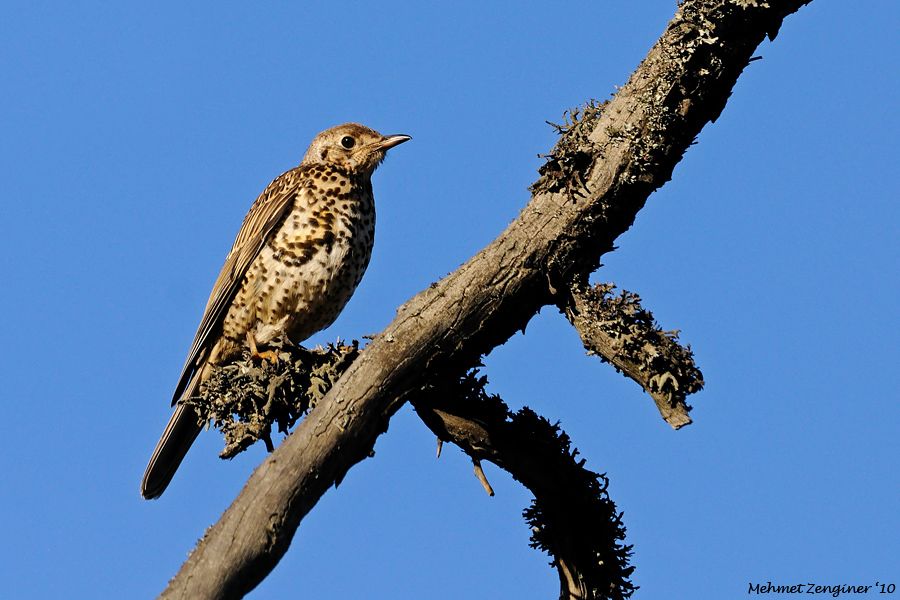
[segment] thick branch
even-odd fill
[[[666,332],[657,326],[651,313],[642,308],[637,295],[624,291],[617,297],[610,296],[614,286],[606,283],[591,287],[581,281],[569,287],[570,296],[562,307],[563,312],[579,333],[588,352],[596,354],[642,386],[654,400],[661,415],[675,430],[692,422],[688,414],[690,409],[685,400],[686,396],[700,390],[703,385],[702,375],[694,363],[690,348],[679,345],[676,332]]]
[[[480,465],[485,459],[506,470],[534,493],[535,499],[526,514],[532,533],[532,546],[550,553],[561,583],[560,597],[566,600],[624,600],[634,590],[629,578],[633,568],[628,563],[630,547],[621,545],[625,532],[618,511],[606,492],[607,478],[584,468],[584,460],[576,460],[578,452],[571,450],[569,438],[561,429],[527,409],[512,413],[500,398],[485,391],[487,379],[474,368],[460,376],[432,374],[432,384],[411,401],[425,424],[443,441],[452,441],[472,458],[476,475],[490,496],[494,493]],[[220,457],[229,459],[260,439],[272,450],[270,434],[274,427],[285,433],[300,417],[319,402],[359,354],[356,342],[349,346],[338,344],[311,350],[279,342],[277,363],[256,359],[248,349],[241,358],[226,365],[214,367],[199,396],[191,400],[191,405],[225,435],[226,447]]]
[[[207,533],[163,594],[167,598],[240,598],[259,583],[285,553],[300,521],[330,486],[340,481],[352,466],[368,456],[378,435],[386,429],[390,418],[410,394],[422,388],[433,370],[447,372],[472,362],[523,328],[540,307],[553,302],[550,282],[562,282],[593,270],[617,237],[628,228],[651,192],[669,180],[673,168],[704,125],[719,116],[736,80],[767,32],[777,31],[783,17],[808,2],[801,0],[765,3],[752,0],[687,0],[628,83],[582,130],[590,133],[568,146],[578,178],[579,194],[571,193],[572,185],[558,187],[547,178],[537,184],[531,202],[499,238],[451,275],[406,303],[388,328],[377,336],[297,430],[256,470],[234,503]]]

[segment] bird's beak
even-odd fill
[[[410,140],[411,136],[402,134],[393,135],[385,136],[383,140],[377,145],[380,150],[386,150],[396,146],[400,144]]]

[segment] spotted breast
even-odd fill
[[[248,334],[252,334],[257,345],[264,345],[281,335],[293,340],[303,340],[332,323],[351,297],[369,263],[374,242],[375,210],[370,180],[354,176],[333,165],[298,166],[296,176],[302,180],[290,210],[248,270],[245,280],[224,319],[223,334],[238,350]],[[218,360],[230,358],[219,355]]]

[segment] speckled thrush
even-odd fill
[[[161,496],[202,427],[195,409],[180,402],[197,394],[201,384],[209,375],[211,366],[224,363],[249,346],[253,351],[280,337],[299,343],[332,323],[350,298],[369,263],[374,239],[375,212],[371,176],[389,149],[410,139],[406,134],[385,136],[362,125],[349,123],[328,129],[315,137],[299,166],[279,176],[258,197],[245,218],[213,288],[173,396],[175,410],[152,455],[143,478],[141,492],[145,499]]]

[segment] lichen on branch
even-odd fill
[[[704,384],[702,373],[696,366],[691,348],[680,344],[677,331],[664,331],[655,321],[652,313],[643,307],[637,294],[624,290],[619,295],[614,295],[615,285],[607,283],[591,287],[585,283],[573,283],[560,308],[578,332],[587,351],[598,356],[638,383],[651,395],[664,419],[675,429],[691,423],[686,396],[701,390]]]
[[[572,448],[568,435],[559,427],[527,408],[512,412],[499,396],[486,392],[487,378],[472,368],[461,376],[438,378],[411,401],[421,419],[443,441],[452,441],[477,463],[488,460],[508,472],[534,494],[534,499],[523,515],[532,531],[531,546],[549,554],[560,578],[560,598],[566,600],[622,600],[631,596],[635,588],[629,579],[633,569],[629,562],[632,547],[624,544],[625,530],[620,514],[607,492],[608,477],[585,468],[586,461],[578,458],[578,451]]]
[[[347,346],[339,341],[324,347],[308,349],[280,341],[269,347],[278,360],[254,357],[246,349],[240,359],[214,368],[208,380],[201,386],[200,395],[185,402],[197,410],[203,422],[208,422],[221,431],[225,439],[225,448],[220,454],[220,458],[232,458],[259,440],[263,440],[269,450],[273,449],[271,438],[272,427],[286,435],[297,421],[323,397],[359,354],[358,344],[355,340]]]
[[[591,100],[583,106],[566,111],[560,124],[548,122],[560,136],[550,153],[538,156],[545,159],[545,163],[539,168],[540,178],[529,188],[533,193],[565,191],[569,197],[581,196],[586,185],[587,171],[598,157],[599,150],[590,139],[590,135],[606,103]]]
[[[164,598],[240,598],[260,583],[285,554],[297,528],[322,495],[370,454],[378,436],[387,430],[391,415],[432,381],[434,372],[469,364],[519,332],[544,305],[557,304],[561,284],[597,269],[602,255],[612,249],[618,236],[629,228],[651,193],[668,181],[676,164],[707,124],[720,116],[742,70],[749,64],[761,40],[777,31],[783,17],[806,4],[808,0],[757,3],[728,0],[684,0],[662,35],[633,74],[604,107],[589,135],[591,166],[577,158],[561,168],[559,181],[572,183],[547,192],[536,187],[527,206],[497,238],[458,269],[409,300],[398,310],[397,317],[379,334],[296,429],[252,474],[243,490],[219,521],[211,527],[163,594]],[[570,592],[568,598],[585,598]]]

